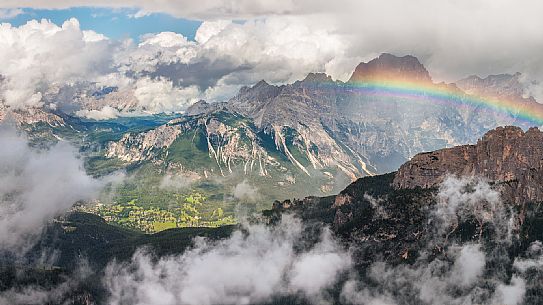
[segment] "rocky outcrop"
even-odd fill
[[[124,135],[122,139],[116,142],[110,142],[107,148],[106,155],[109,158],[116,157],[126,162],[134,162],[149,159],[154,157],[153,151],[169,147],[176,139],[178,135],[182,132],[180,126],[176,125],[162,125],[157,128],[144,133],[134,134],[128,133]]]
[[[394,179],[393,186],[397,189],[430,188],[438,187],[448,175],[467,176],[480,176],[495,184],[501,191],[503,200],[514,203],[521,203],[529,201],[543,201],[543,134],[538,128],[531,128],[525,132],[520,128],[509,126],[507,127],[499,127],[487,133],[474,145],[466,145],[419,154],[414,157],[408,162],[401,166]]]

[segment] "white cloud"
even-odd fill
[[[491,187],[489,183],[483,178],[466,176],[460,177],[448,176],[441,185],[437,197],[438,201],[436,207],[433,212],[433,219],[437,224],[435,225],[440,234],[447,235],[451,230],[455,230],[459,222],[466,219],[469,216],[474,216],[481,226],[486,225],[492,225],[495,229],[499,239],[505,242],[510,242],[514,224],[515,215],[510,208],[505,206],[501,200],[499,192]]]
[[[516,305],[523,304],[524,297],[526,292],[526,283],[524,279],[517,276],[513,276],[509,285],[503,283],[499,284],[494,295],[493,304]]]
[[[455,261],[453,268],[452,275],[452,280],[461,285],[467,287],[474,284],[478,278],[482,275],[486,262],[485,253],[481,250],[479,245],[466,245],[461,249],[459,254]]]
[[[3,8],[33,7],[61,8],[81,5],[136,8],[145,13],[160,11],[177,16],[204,19],[193,42],[179,34],[169,32],[145,35],[139,45],[124,43],[119,49],[111,50],[113,42],[101,39],[94,33],[76,35],[80,30],[57,29],[62,35],[42,28],[35,36],[43,38],[26,40],[20,34],[14,39],[25,52],[1,45],[0,58],[3,62],[15,62],[0,71],[8,80],[3,95],[10,105],[40,105],[46,87],[53,83],[74,81],[79,79],[96,80],[133,78],[131,83],[140,78],[149,77],[154,80],[171,81],[174,87],[189,91],[183,96],[189,101],[203,98],[214,101],[228,99],[240,86],[252,84],[262,79],[275,83],[291,82],[302,78],[309,72],[325,72],[338,79],[346,80],[358,62],[371,59],[383,51],[400,55],[411,54],[419,57],[428,67],[435,79],[452,81],[470,74],[487,74],[519,71],[525,73],[526,93],[542,97],[543,59],[539,55],[543,50],[543,19],[539,18],[538,12],[543,10],[543,2],[530,0],[520,6],[515,1],[499,0],[477,0],[468,2],[420,0],[407,2],[402,0],[370,1],[343,0],[340,4],[332,4],[327,1],[228,1],[212,0],[175,2],[158,0],[152,1],[135,0],[114,1],[47,1],[39,0],[13,1],[7,0],[0,4]],[[3,32],[27,32],[31,26],[15,28],[3,26]],[[114,67],[119,73],[112,78],[105,68],[111,66],[110,54],[114,59]],[[59,50],[50,48],[35,55],[43,46],[56,45]],[[49,22],[41,22],[41,27],[54,28]],[[186,104],[173,105],[181,112]],[[227,21],[246,17],[244,22]],[[100,48],[107,48],[109,52],[102,52]],[[47,61],[35,58],[53,58]],[[164,108],[159,103],[158,112]]]
[[[64,276],[60,282],[61,283],[52,283],[48,288],[33,284],[22,285],[3,290],[0,293],[0,304],[5,305],[51,304],[68,304],[71,300],[73,303],[73,292],[79,288],[82,282],[86,281],[92,273],[87,261],[83,260],[80,260],[72,273],[68,276]]]
[[[0,98],[6,105],[17,108],[28,106],[39,106],[43,104],[42,97],[55,85],[61,85],[73,83],[79,81],[91,81],[96,77],[107,72],[109,68],[112,46],[110,42],[102,35],[89,31],[81,31],[78,21],[74,19],[69,19],[60,27],[46,20],[38,21],[33,20],[19,27],[13,27],[8,23],[0,24],[0,73],[5,79],[0,88]]]
[[[337,250],[338,245],[334,242],[330,231],[325,230],[321,236],[322,242],[318,243],[313,249],[306,253],[302,253],[294,263],[290,272],[290,289],[296,291],[301,291],[310,299],[315,298],[319,299],[322,298],[322,293],[333,283],[337,281],[338,271],[346,270],[352,265],[351,258]]]
[[[11,128],[0,126],[0,250],[9,251],[18,251],[30,245],[45,223],[55,217],[69,209],[73,204],[80,200],[89,200],[97,197],[105,181],[96,180],[86,174],[83,168],[83,161],[77,157],[77,151],[69,145],[61,142],[45,151],[37,151],[29,147],[27,140],[18,134]]]
[[[542,243],[539,241],[534,241],[530,246],[528,251],[529,257],[527,258],[516,258],[513,265],[515,269],[523,273],[532,268],[543,268],[543,264]]]
[[[163,48],[182,47],[190,44],[188,40],[182,35],[177,33],[171,32],[160,32],[162,33],[144,35],[143,40],[139,45],[140,47],[148,45],[154,46],[158,46]]]
[[[172,82],[161,78],[154,80],[147,78],[142,78],[137,80],[134,86],[134,95],[139,102],[138,106],[142,111],[157,112],[174,112],[186,108],[198,100],[199,91],[195,86],[191,86],[183,88],[174,87]]]
[[[299,25],[304,25],[318,31],[326,28],[347,38],[344,48],[351,56],[368,59],[382,52],[407,53],[421,57],[431,68],[437,78],[453,79],[471,74],[485,75],[491,73],[522,71],[541,77],[543,66],[539,55],[543,47],[541,31],[543,24],[539,14],[543,9],[543,2],[536,0],[527,0],[521,5],[512,0],[438,1],[427,0],[407,1],[400,0],[370,1],[344,0],[332,3],[324,0],[235,1],[223,0],[212,0],[175,2],[159,0],[123,0],[114,2],[102,0],[97,1],[81,0],[70,1],[20,0],[4,0],[0,6],[6,8],[32,7],[41,8],[62,8],[78,6],[127,7],[136,7],[146,12],[163,12],[184,18],[208,20],[227,19],[252,19],[283,16],[294,17]]]
[[[145,35],[142,42],[135,48],[126,50],[123,56],[119,56],[120,71],[134,73],[138,76],[160,77],[171,80],[176,87],[183,87],[197,86],[203,97],[213,100],[223,100],[229,98],[234,88],[255,83],[262,79],[278,83],[292,82],[306,76],[309,72],[326,70],[328,66],[334,66],[335,57],[342,55],[342,44],[339,37],[326,29],[316,29],[307,24],[301,23],[295,18],[272,17],[265,20],[250,20],[240,24],[227,21],[214,21],[204,22],[197,31],[195,41],[189,41],[180,34],[164,33]],[[350,69],[356,65],[354,60]]]
[[[324,299],[322,292],[336,283],[338,275],[347,270],[351,263],[350,257],[336,242],[326,229],[317,244],[310,249],[298,253],[294,250],[299,244],[303,228],[299,221],[285,216],[281,223],[274,227],[262,225],[250,225],[245,227],[243,231],[236,231],[227,239],[215,242],[198,238],[194,248],[178,256],[163,257],[154,263],[151,256],[141,251],[135,254],[131,263],[127,265],[112,263],[106,272],[105,284],[110,290],[109,304],[196,304],[200,305],[223,304],[252,304],[269,300],[275,296],[302,293],[310,299]]]
[[[525,272],[530,268],[542,268],[541,243],[537,242],[532,244],[528,251],[528,258],[511,261],[508,252],[511,240],[504,238],[503,231],[507,232],[510,225],[509,217],[503,214],[504,207],[497,192],[490,187],[484,180],[472,177],[455,178],[450,176],[442,185],[437,196],[438,204],[430,206],[428,227],[425,232],[426,236],[420,240],[425,242],[413,262],[401,264],[391,264],[383,262],[374,262],[366,275],[371,280],[367,281],[354,277],[344,283],[341,294],[342,301],[347,304],[382,305],[407,304],[449,304],[453,305],[468,304],[500,304],[515,305],[523,303],[528,284]],[[479,225],[494,226],[485,238],[491,238],[493,242],[474,242],[477,238],[463,242],[455,238],[441,238],[457,228],[459,222],[474,218],[482,221]],[[513,263],[514,274],[506,274],[503,270],[493,266],[504,266]]]
[[[76,114],[77,116],[84,117],[89,119],[98,120],[104,120],[113,119],[118,117],[122,115],[121,114],[120,111],[110,106],[104,106],[102,109],[98,110],[89,110],[85,109],[77,111]]]
[[[314,12],[322,10],[323,6],[333,7],[323,0],[314,1],[310,0],[295,1],[289,0],[277,0],[273,1],[263,0],[207,0],[174,2],[166,0],[121,0],[117,1],[95,0],[62,0],[58,1],[36,0],[3,0],[0,7],[11,8],[27,7],[51,9],[57,9],[81,6],[86,6],[120,8],[132,8],[136,7],[141,9],[142,13],[161,12],[168,13],[180,17],[184,17],[194,19],[215,19],[219,18],[236,19],[245,19],[263,15],[274,14],[284,14],[305,13],[310,9]]]
[[[204,22],[198,29],[195,35],[195,41],[201,44],[205,43],[211,38],[220,34],[223,30],[229,26],[232,22],[228,20],[220,20],[216,21],[212,21]]]
[[[131,18],[135,18],[136,19],[141,18],[147,16],[148,16],[152,13],[147,12],[143,10],[138,10],[137,12],[133,14],[131,14],[127,15]]]

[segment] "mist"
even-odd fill
[[[79,157],[76,149],[68,143],[62,141],[46,149],[39,149],[31,147],[27,138],[10,126],[0,124],[0,250],[7,251],[19,254],[32,245],[46,223],[70,209],[77,201],[89,201],[97,198],[101,190],[108,182],[112,181],[112,176],[101,179],[94,179],[86,174],[83,165],[83,160]]]

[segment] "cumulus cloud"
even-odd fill
[[[4,64],[0,65],[0,73],[4,80],[0,85],[0,98],[6,105],[16,108],[41,106],[44,104],[43,97],[52,90],[57,90],[59,86],[70,84],[80,81],[91,82],[109,71],[111,61],[112,45],[110,41],[102,35],[91,31],[81,31],[77,19],[69,19],[60,26],[46,20],[39,21],[33,20],[19,27],[13,27],[7,23],[0,24],[0,61]]]
[[[46,150],[40,151],[30,148],[26,139],[22,136],[17,134],[12,128],[1,126],[0,133],[0,250],[15,251],[30,245],[45,223],[67,210],[78,201],[95,199],[106,181],[95,180],[85,173],[82,160],[77,157],[77,152],[71,145],[61,142]]]
[[[274,296],[289,295],[303,295],[311,300],[326,300],[325,291],[337,282],[339,275],[347,270],[351,264],[351,257],[338,244],[327,229],[324,229],[319,241],[311,248],[300,251],[296,250],[301,242],[303,226],[298,220],[285,216],[279,225],[273,227],[258,225],[246,225],[243,230],[234,232],[228,239],[215,242],[204,239],[197,239],[194,247],[181,255],[160,258],[157,262],[153,260],[151,255],[141,251],[135,254],[130,264],[113,263],[108,267],[104,281],[110,292],[109,304],[196,304],[200,305],[223,304],[252,304],[271,300]]]
[[[142,111],[159,112],[174,112],[181,109],[185,109],[190,105],[194,103],[198,100],[198,89],[193,86],[182,88],[177,88],[173,86],[172,81],[165,80],[161,78],[154,80],[147,78],[142,78],[137,80],[134,86],[134,94],[137,100],[139,101],[138,106]]]
[[[40,105],[52,84],[82,80],[121,84],[139,92],[138,102],[150,112],[182,111],[191,103],[199,99],[221,101],[233,96],[242,85],[249,85],[263,79],[273,83],[288,83],[302,78],[309,72],[325,72],[337,79],[346,80],[360,60],[370,60],[384,51],[400,55],[412,54],[420,58],[437,80],[453,81],[470,74],[482,75],[519,71],[524,73],[523,82],[527,95],[534,95],[542,100],[543,60],[539,54],[543,49],[543,20],[536,14],[543,9],[541,2],[530,0],[522,6],[510,1],[475,0],[470,2],[421,0],[409,2],[399,0],[377,1],[344,0],[340,5],[332,5],[327,1],[222,1],[218,0],[173,2],[128,0],[115,2],[57,1],[53,3],[39,0],[9,1],[0,4],[5,9],[24,7],[64,8],[80,5],[139,8],[139,16],[159,10],[173,15],[204,20],[192,41],[180,34],[169,32],[144,35],[139,45],[129,41],[113,42],[94,32],[81,31],[73,18],[60,28],[46,21],[32,23],[16,28],[5,24],[0,29],[4,45],[0,45],[0,61],[11,63],[0,68],[0,72],[5,78],[2,99],[11,106]],[[114,113],[102,111],[87,116],[112,117]],[[149,98],[159,88],[167,93],[161,97]],[[243,22],[231,22],[243,17]]]
[[[232,24],[232,21],[226,20],[220,20],[216,21],[212,21],[204,22],[198,29],[195,36],[195,41],[201,44],[203,44],[213,37],[218,35],[225,29]]]
[[[326,28],[316,29],[291,17],[271,17],[266,19],[250,20],[240,23],[228,21],[205,21],[197,31],[195,41],[190,41],[183,35],[171,32],[144,35],[140,43],[136,44],[129,40],[121,42],[112,41],[100,34],[90,31],[81,31],[77,19],[70,19],[60,27],[46,20],[32,21],[19,27],[3,24],[0,28],[1,48],[0,59],[7,64],[0,67],[2,77],[0,97],[4,104],[14,108],[39,107],[49,102],[56,102],[63,86],[77,86],[91,90],[83,94],[85,101],[94,100],[99,107],[85,108],[76,113],[80,116],[95,119],[107,119],[132,113],[181,112],[198,100],[222,101],[233,96],[241,86],[255,83],[262,79],[277,83],[293,82],[313,71],[323,71],[334,65],[338,54],[342,54],[341,38]],[[112,93],[127,92],[131,110],[114,103],[103,105],[104,95],[93,96],[93,87],[97,90],[107,86],[120,87]]]
[[[1,3],[0,7],[9,8],[29,7],[44,8],[62,8],[78,6],[137,7],[146,12],[164,12],[176,16],[207,21],[221,19],[253,19],[275,17],[295,17],[298,24],[303,24],[317,31],[330,27],[330,33],[338,33],[346,38],[343,48],[352,56],[367,59],[385,51],[402,54],[412,54],[420,57],[429,65],[436,78],[454,79],[471,74],[484,75],[494,73],[521,71],[541,78],[543,66],[539,55],[543,47],[541,32],[543,22],[538,14],[543,8],[543,4],[536,0],[529,0],[522,5],[510,0],[443,1],[421,0],[410,2],[400,0],[372,1],[343,0],[338,4],[323,0],[311,1],[307,0],[297,1],[236,1],[218,0],[171,2],[134,0],[112,1],[90,1],[86,0],[64,1],[25,0],[21,1],[8,0]]]
[[[280,83],[291,82],[304,77],[309,72],[326,70],[326,66],[334,61],[341,52],[341,44],[338,36],[325,29],[316,29],[304,23],[298,23],[295,18],[272,17],[264,20],[251,20],[241,23],[235,23],[228,21],[205,21],[196,32],[195,41],[189,41],[180,34],[170,33],[161,33],[154,35],[146,35],[137,48],[129,50],[120,60],[120,69],[139,76],[149,76],[153,78],[163,78],[172,81],[174,86],[188,88],[195,85],[200,91],[200,97],[210,100],[223,100],[231,97],[240,86],[254,83],[262,79]]]

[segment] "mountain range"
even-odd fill
[[[80,118],[74,115],[83,109],[89,111],[101,109],[106,105],[128,114],[135,103],[129,92],[120,92],[115,88],[90,89],[73,101],[81,108],[36,108],[25,110],[0,109],[0,118],[12,118],[39,140],[64,138],[76,143],[87,157],[87,170],[98,176],[121,167],[132,173],[142,173],[139,177],[168,175],[178,180],[180,185],[189,185],[210,193],[223,204],[238,201],[231,191],[246,181],[260,203],[278,199],[337,193],[356,178],[394,171],[417,153],[467,143],[473,143],[488,130],[503,125],[515,125],[525,129],[538,123],[524,119],[521,110],[471,101],[476,100],[506,100],[513,106],[543,108],[532,98],[524,98],[520,74],[491,75],[485,78],[471,76],[453,83],[435,83],[424,66],[413,56],[398,57],[390,54],[382,54],[377,58],[357,66],[347,82],[336,81],[323,73],[310,73],[305,79],[286,85],[272,85],[262,80],[253,86],[241,88],[236,96],[225,102],[210,103],[199,101],[180,114],[120,118],[98,121]],[[151,184],[155,188],[161,179],[155,178]]]

